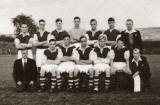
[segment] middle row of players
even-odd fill
[[[98,91],[98,83],[99,79],[98,77],[101,72],[105,72],[106,75],[105,80],[105,86],[106,90],[108,90],[110,83],[110,76],[111,74],[115,74],[116,71],[121,70],[127,74],[131,74],[131,72],[129,68],[129,59],[130,55],[129,51],[124,45],[123,39],[119,38],[117,41],[117,45],[111,48],[111,49],[106,46],[106,41],[107,39],[105,35],[101,34],[98,38],[98,46],[93,48],[93,47],[88,46],[87,41],[87,37],[85,36],[81,36],[79,40],[80,40],[80,47],[76,48],[74,45],[70,44],[70,36],[66,34],[64,37],[62,45],[56,46],[56,40],[52,38],[49,42],[49,48],[44,51],[44,56],[41,56],[41,61],[40,80],[40,84],[41,90],[43,90],[45,85],[45,74],[49,72],[52,74],[51,81],[51,89],[52,89],[56,88],[54,87],[61,88],[61,73],[67,73],[69,74],[68,87],[70,89],[74,88],[78,88],[78,76],[77,78],[78,73],[85,73],[89,75],[89,88]]]

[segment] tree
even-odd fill
[[[32,20],[32,16],[28,16],[22,13],[23,14],[18,15],[14,18],[12,18],[12,22],[15,27],[15,31],[16,37],[20,32],[20,28],[21,24],[25,24],[23,23],[27,24],[29,33],[32,35],[37,32],[38,27],[37,26],[34,20],[33,18]]]

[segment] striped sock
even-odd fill
[[[57,85],[58,89],[60,89],[62,84],[62,82],[61,78],[57,78]]]
[[[91,76],[89,79],[89,86],[90,88],[93,87],[93,82],[94,84],[93,79]]]
[[[73,88],[73,82],[74,84],[73,77],[69,77],[68,84],[69,88]]]
[[[56,86],[56,78],[57,77],[53,76],[51,78],[51,87],[53,90]]]
[[[108,89],[110,85],[110,77],[106,77],[105,80],[105,88]]]
[[[100,77],[96,76],[94,78],[94,89],[97,89],[98,91],[98,87],[99,83],[98,84],[99,80],[99,78]]]
[[[40,87],[43,88],[44,88],[46,80],[47,79],[43,76],[40,76]]]
[[[78,88],[79,86],[79,78],[78,77],[74,77],[74,82],[75,88]]]

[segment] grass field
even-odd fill
[[[81,93],[72,93],[62,92],[54,94],[49,94],[48,92],[42,93],[35,93],[37,92],[31,93],[28,92],[20,93],[15,92],[15,88],[14,90],[15,85],[12,79],[12,66],[14,59],[15,61],[15,56],[3,55],[1,55],[0,58],[0,105],[160,105],[160,55],[147,55],[151,68],[152,78],[151,77],[151,82],[152,88],[150,92],[141,94],[136,94],[123,91],[119,92],[101,93],[96,93],[98,94],[92,93],[85,93],[87,92]]]

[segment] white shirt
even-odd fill
[[[63,57],[63,54],[62,51],[60,50],[60,48],[56,47],[56,49],[53,51],[50,50],[51,52],[55,52],[56,50],[58,50],[58,54],[56,58],[56,60],[58,60],[61,59]],[[44,61],[46,62],[47,61],[47,56],[45,55]],[[49,49],[48,49],[49,50]]]
[[[128,50],[124,52],[124,57],[125,59],[129,59],[130,55],[130,51]],[[124,45],[123,48],[125,47]],[[117,47],[117,46],[116,45],[116,47]]]
[[[80,55],[77,50],[75,50],[74,55],[76,56],[76,60],[80,60],[79,57],[80,59]],[[86,48],[90,47],[88,46],[84,49],[80,48],[82,47],[78,48],[82,51],[83,55],[84,53],[86,49]],[[91,58],[92,56],[92,52],[91,54],[92,50],[89,55],[89,60],[93,60]]]
[[[22,58],[22,64],[24,68],[24,63],[26,62],[27,64],[27,57],[26,59]]]
[[[20,44],[20,40],[17,38],[15,38],[14,43],[15,45]],[[23,34],[25,33],[21,33],[18,35],[23,35],[23,37],[28,35],[29,36],[31,35],[29,33]],[[30,45],[32,43],[33,39],[34,38],[30,38],[29,41]]]
[[[100,58],[98,61],[98,62],[102,63],[106,62],[104,63],[109,63],[110,61],[110,59],[114,59],[115,55],[113,50],[110,50],[108,53],[106,58]],[[91,51],[91,60],[93,61],[97,61],[98,58],[99,58],[96,52],[95,51]],[[103,49],[100,50],[103,51]],[[104,48],[105,48],[105,47],[104,46]]]
[[[77,60],[77,52],[75,47],[72,52],[72,56],[71,57],[75,60]],[[58,56],[62,57],[61,56],[63,57],[63,53],[61,49],[59,47],[60,51],[59,52],[57,52],[61,54]],[[66,52],[67,52],[69,47],[72,47],[72,45],[70,45],[67,47],[63,45],[64,48],[66,48]]]
[[[69,31],[69,35],[70,34],[72,39],[74,39],[79,40],[80,36],[84,35],[86,32],[84,29],[78,28],[73,28]]]
[[[53,35],[50,34],[48,34],[47,38],[47,40],[48,44],[50,39],[55,39]],[[37,34],[34,34],[33,40],[36,41],[38,41],[38,37]],[[45,31],[40,31],[40,32],[41,38],[42,36]]]
[[[133,57],[132,62],[135,62],[138,67],[139,60],[140,61],[142,61],[141,57],[139,57],[138,60],[135,60]]]
[[[40,34],[41,38],[42,36],[45,31],[46,30],[40,31],[39,29]]]
[[[126,30],[125,31],[125,32],[131,34],[137,31],[134,29],[130,30],[132,31]]]

